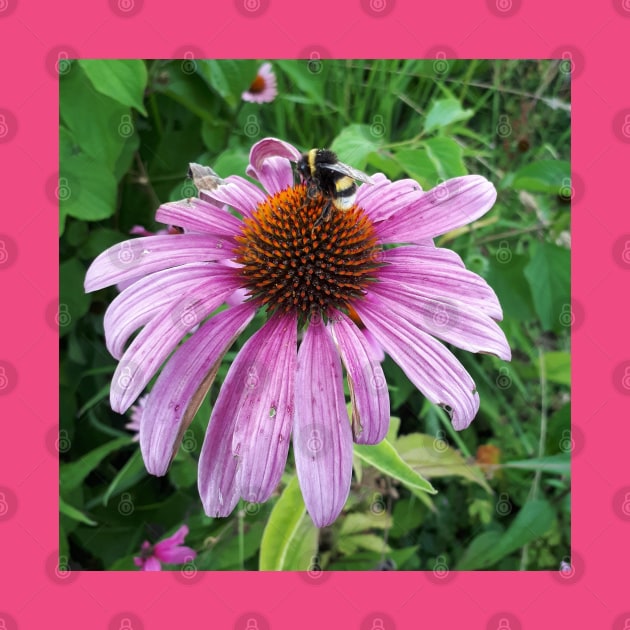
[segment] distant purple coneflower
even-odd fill
[[[278,94],[276,77],[272,69],[271,63],[267,62],[262,64],[257,73],[248,90],[242,93],[241,98],[246,101],[257,103],[264,103],[273,101]]]
[[[98,256],[87,273],[85,288],[90,292],[128,279],[141,277],[117,296],[106,312],[104,325],[108,350],[120,361],[112,382],[110,398],[113,410],[124,414],[168,358],[147,399],[140,426],[141,450],[149,473],[164,475],[224,356],[258,311],[265,311],[266,319],[247,340],[232,363],[214,406],[199,461],[199,491],[207,515],[228,516],[241,497],[250,502],[265,502],[280,481],[292,437],[297,472],[307,509],[317,527],[332,523],[342,509],[350,491],[353,443],[376,444],[385,437],[389,422],[389,396],[380,363],[387,352],[428,400],[447,409],[456,430],[467,428],[477,412],[480,401],[472,378],[440,339],[471,352],[485,352],[509,360],[511,351],[498,324],[503,314],[495,293],[481,277],[466,269],[458,254],[434,246],[433,238],[478,219],[492,207],[497,194],[492,184],[477,174],[448,180],[426,193],[411,179],[392,182],[380,173],[373,176],[374,184],[359,186],[355,204],[348,212],[332,211],[328,220],[320,220],[326,199],[295,180],[291,164],[301,158],[297,148],[271,137],[252,146],[247,174],[261,183],[264,190],[237,175],[219,179],[209,168],[190,166],[201,197],[167,203],[158,208],[156,220],[181,227],[185,233],[143,237],[118,244]],[[352,417],[347,416],[342,364],[351,393]],[[201,325],[180,345],[181,340],[201,321]],[[137,329],[141,332],[125,347]]]

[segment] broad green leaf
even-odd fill
[[[496,256],[488,260],[489,266],[486,279],[497,295],[505,316],[520,322],[530,321],[534,318],[534,305],[530,285],[525,276],[525,269],[529,259],[524,255],[514,253],[510,250],[506,241],[502,246],[499,242],[499,248]]]
[[[517,170],[512,181],[512,187],[517,190],[526,190],[530,192],[539,192],[548,193],[556,195],[563,193],[566,189],[570,189],[571,177],[570,162],[563,160],[540,160],[526,165]],[[567,196],[565,193],[561,196]]]
[[[348,555],[356,553],[359,549],[363,549],[379,553],[387,553],[391,549],[384,540],[382,536],[377,536],[373,534],[359,534],[340,537],[337,541],[338,550],[342,553]]]
[[[79,219],[90,221],[95,221],[107,218],[114,214],[117,188],[117,182],[109,167],[77,148],[69,132],[62,128],[60,132],[60,171],[57,195],[62,216],[70,215]]]
[[[193,486],[197,480],[197,464],[188,453],[180,449],[168,472],[169,479],[176,488],[183,489]]]
[[[374,445],[366,445],[354,444],[354,453],[364,461],[377,469],[393,478],[398,480],[411,490],[417,492],[424,492],[436,494],[437,492],[430,483],[421,475],[412,468],[400,455],[392,444],[386,440]]]
[[[364,169],[367,163],[369,155],[378,150],[379,146],[378,139],[373,136],[368,125],[353,124],[344,128],[333,141],[330,148],[336,153],[340,161],[358,169]]]
[[[127,437],[122,437],[106,443],[85,454],[79,460],[69,463],[61,464],[59,474],[61,491],[67,493],[80,486],[88,475],[96,468],[105,457],[119,449],[131,443],[131,438]]]
[[[525,268],[524,273],[530,285],[535,308],[544,330],[561,330],[563,326],[563,314],[570,303],[570,251],[551,243],[540,242],[536,245],[530,261]]]
[[[303,501],[297,477],[293,477],[274,506],[264,531],[260,551],[259,570],[308,570],[317,554],[318,540],[318,530],[308,515]]]
[[[72,331],[77,323],[88,311],[92,299],[83,291],[83,283],[85,276],[85,268],[82,263],[75,258],[70,258],[59,266],[59,307],[58,316],[60,337]]]
[[[143,102],[144,94],[147,84],[147,71],[145,63],[141,60],[135,59],[80,59],[78,62],[97,91],[112,98],[121,104],[133,107],[145,116],[147,115]]]
[[[73,70],[61,78],[59,86],[60,108],[60,116],[63,127],[71,133],[72,146],[69,152],[60,141],[60,169],[64,168],[64,158],[87,154],[99,168],[106,168],[112,174],[127,141],[135,135],[135,131],[130,108],[96,91],[81,68],[73,65]]]
[[[414,469],[420,471],[426,478],[452,476],[459,476],[481,485],[488,493],[492,492],[481,471],[475,465],[469,465],[459,452],[442,442],[437,442],[433,436],[416,433],[400,436],[394,443],[396,450],[406,463]]]
[[[543,355],[543,359],[545,368],[545,375],[548,381],[555,383],[566,385],[570,385],[571,381],[571,355],[567,352],[557,351],[555,352],[548,352]]]
[[[392,521],[391,516],[384,511],[377,513],[371,512],[361,513],[357,512],[348,514],[342,521],[339,533],[343,536],[350,535],[368,531],[372,529],[389,529],[392,525]]]
[[[401,149],[394,151],[393,155],[395,160],[407,175],[416,180],[422,184],[423,189],[428,189],[433,186],[439,178],[439,175],[435,163],[432,161],[427,152],[422,146],[414,149]]]
[[[459,176],[466,175],[467,171],[462,158],[462,149],[460,145],[452,139],[447,137],[437,137],[428,139],[423,143],[428,157],[434,165],[439,178],[443,179],[447,179]]]
[[[502,463],[502,467],[525,470],[539,470],[544,472],[555,473],[563,475],[569,475],[571,462],[569,453],[558,453],[558,454],[537,458],[533,458],[525,460]]]
[[[325,102],[324,91],[330,65],[326,60],[319,60],[311,63],[310,67],[319,70],[316,72],[309,71],[309,60],[303,60],[297,61],[291,60],[276,60],[274,63],[279,67],[288,75],[294,92],[301,92],[307,95],[317,105],[324,106]]]
[[[233,108],[241,101],[241,94],[248,89],[252,82],[256,77],[257,68],[255,62],[248,60],[210,59],[206,60],[199,60],[197,64],[199,73],[216,92]]]
[[[434,100],[427,114],[424,126],[425,133],[429,133],[437,129],[445,127],[452,123],[469,119],[474,114],[473,110],[469,109],[464,110],[458,100],[450,98]]]
[[[59,509],[60,513],[68,517],[73,520],[83,523],[90,526],[94,526],[98,523],[89,518],[79,510],[71,505],[67,504],[60,496],[59,501]]]
[[[492,552],[493,548],[501,541],[502,532],[498,531],[489,531],[476,536],[471,542],[460,559],[456,567],[457,571],[474,570],[483,567],[486,559]]]
[[[242,562],[254,557],[260,548],[263,531],[263,523],[259,522],[247,523],[242,538],[242,548],[240,536],[232,536],[220,541],[207,551],[200,554],[195,560],[195,565],[200,570],[221,571],[234,570],[242,570]]]
[[[107,506],[109,500],[112,496],[120,493],[134,485],[138,480],[146,475],[144,464],[139,447],[116,475],[109,485],[103,497],[103,505]]]
[[[528,501],[518,513],[514,520],[505,532],[497,537],[491,538],[489,534],[482,540],[483,544],[476,542],[474,555],[466,553],[457,565],[457,570],[473,570],[491,567],[504,557],[521,548],[526,544],[534,541],[542,536],[552,527],[554,519],[554,512],[548,502],[543,500]]]

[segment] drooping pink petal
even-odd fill
[[[147,401],[142,418],[140,433],[140,444],[147,471],[160,477],[165,474],[184,434],[213,381],[222,358],[237,337],[252,319],[256,309],[250,304],[243,304],[218,313],[205,323],[177,349],[160,374]]]
[[[144,237],[124,241],[113,246],[101,253],[93,262],[87,271],[84,285],[86,292],[95,291],[102,288],[164,269],[192,262],[210,262],[233,257],[232,247],[227,240],[212,236],[197,234],[169,234]]]
[[[456,430],[462,430],[468,426],[478,411],[479,405],[479,397],[473,380],[460,363],[444,345],[423,331],[421,327],[406,316],[390,310],[379,297],[371,293],[365,299],[354,304],[355,309],[364,323],[371,331],[386,351],[403,370],[414,385],[432,402],[449,409],[453,425]]]
[[[179,226],[188,231],[208,233],[228,239],[232,239],[236,234],[240,233],[241,221],[225,210],[203,200],[194,197],[178,201],[166,203],[160,206],[156,213],[156,220],[165,223]]]
[[[180,300],[166,307],[159,316],[148,322],[132,342],[122,357],[113,376],[110,391],[110,406],[119,413],[124,413],[134,401],[169,355],[189,331],[201,322],[214,310],[238,287],[238,280],[229,281],[227,277],[221,282],[207,281],[181,296]]]
[[[376,444],[383,440],[389,427],[389,395],[386,381],[380,364],[373,355],[372,348],[362,332],[348,317],[341,313],[336,313],[330,325],[333,336],[336,342],[345,367],[352,401],[352,427],[355,442],[362,444]]]
[[[294,414],[294,383],[297,355],[297,318],[295,314],[283,314],[272,318],[246,342],[233,363],[223,385],[238,392],[238,399],[231,398],[231,406],[223,411],[237,416],[232,443],[232,450],[239,458],[237,481],[241,496],[249,502],[258,503],[267,500],[279,482],[286,463]]]
[[[234,271],[215,263],[189,263],[175,268],[162,270],[144,277],[125,289],[112,302],[104,315],[104,326],[107,348],[114,357],[118,359],[122,356],[125,344],[133,333],[175,302],[179,302],[183,296],[204,281],[215,281],[220,284],[224,279],[234,275]]]
[[[448,180],[421,195],[417,201],[408,207],[401,209],[376,227],[379,238],[383,243],[416,243],[442,234],[468,224],[482,216],[492,207],[496,199],[496,191],[492,183],[479,175],[469,175]]]
[[[432,335],[469,352],[492,354],[505,360],[511,360],[511,351],[504,333],[494,320],[479,310],[466,305],[462,302],[454,303],[444,300],[438,300],[424,296],[417,288],[389,279],[383,279],[371,287],[371,294],[377,296],[384,306],[413,321],[421,328]]]
[[[387,278],[399,281],[412,288],[429,298],[442,299],[457,303],[467,304],[483,312],[498,321],[502,319],[502,310],[495,293],[483,278],[467,269],[459,256],[454,252],[443,248],[415,246],[399,247],[382,252],[382,259],[385,264],[379,271],[379,278]]]
[[[307,510],[316,526],[323,527],[333,522],[342,510],[349,493],[352,470],[352,434],[345,406],[341,366],[338,354],[327,328],[318,320],[312,320],[304,334],[298,353],[295,405],[296,412],[293,436],[293,442],[297,474]]]
[[[244,216],[251,217],[258,205],[266,200],[266,195],[259,187],[239,176],[232,175],[220,181],[222,182],[211,190],[200,190],[199,193],[201,199],[211,204],[216,203],[225,204],[230,206],[239,212]]]
[[[300,158],[300,152],[290,144],[274,138],[267,138],[255,143],[250,152],[250,163],[246,170],[247,175],[256,179],[261,182],[269,194],[272,195],[294,184],[294,176],[291,162],[297,162]]]

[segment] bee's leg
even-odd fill
[[[331,212],[333,205],[331,201],[327,200],[318,219],[315,222],[313,226],[313,230],[319,225],[323,222],[326,221],[326,222],[330,220]]]

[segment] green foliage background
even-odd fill
[[[186,522],[191,527],[186,543],[200,552],[194,564],[198,570],[265,569],[306,570],[429,570],[438,580],[446,569],[551,570],[570,557],[570,248],[570,70],[557,61],[373,60],[273,61],[280,94],[272,103],[257,105],[240,100],[261,63],[254,60],[84,60],[64,62],[60,70],[60,389],[60,562],[90,570],[135,569],[132,560],[144,539],[154,542]],[[495,183],[499,194],[495,208],[477,223],[440,238],[437,244],[457,250],[470,269],[484,276],[496,291],[506,314],[502,325],[513,351],[512,363],[454,350],[477,383],[482,405],[473,425],[459,434],[453,431],[444,412],[428,403],[390,359],[384,361],[393,417],[388,441],[374,447],[355,447],[355,476],[346,509],[331,527],[316,531],[304,509],[291,456],[279,491],[263,506],[242,503],[229,519],[210,519],[203,514],[196,486],[196,463],[212,405],[241,339],[228,355],[167,476],[158,478],[147,475],[124,418],[109,409],[108,393],[115,362],[105,349],[102,323],[104,311],[116,293],[114,288],[85,296],[82,286],[86,267],[105,248],[128,237],[132,225],[160,229],[153,219],[158,204],[196,194],[186,175],[188,162],[207,164],[223,176],[244,173],[251,144],[266,136],[280,137],[305,150],[318,145],[334,148],[344,162],[371,173],[382,170],[389,178],[414,177],[427,190],[446,178],[479,172]],[[438,492],[429,495],[427,479]]]

